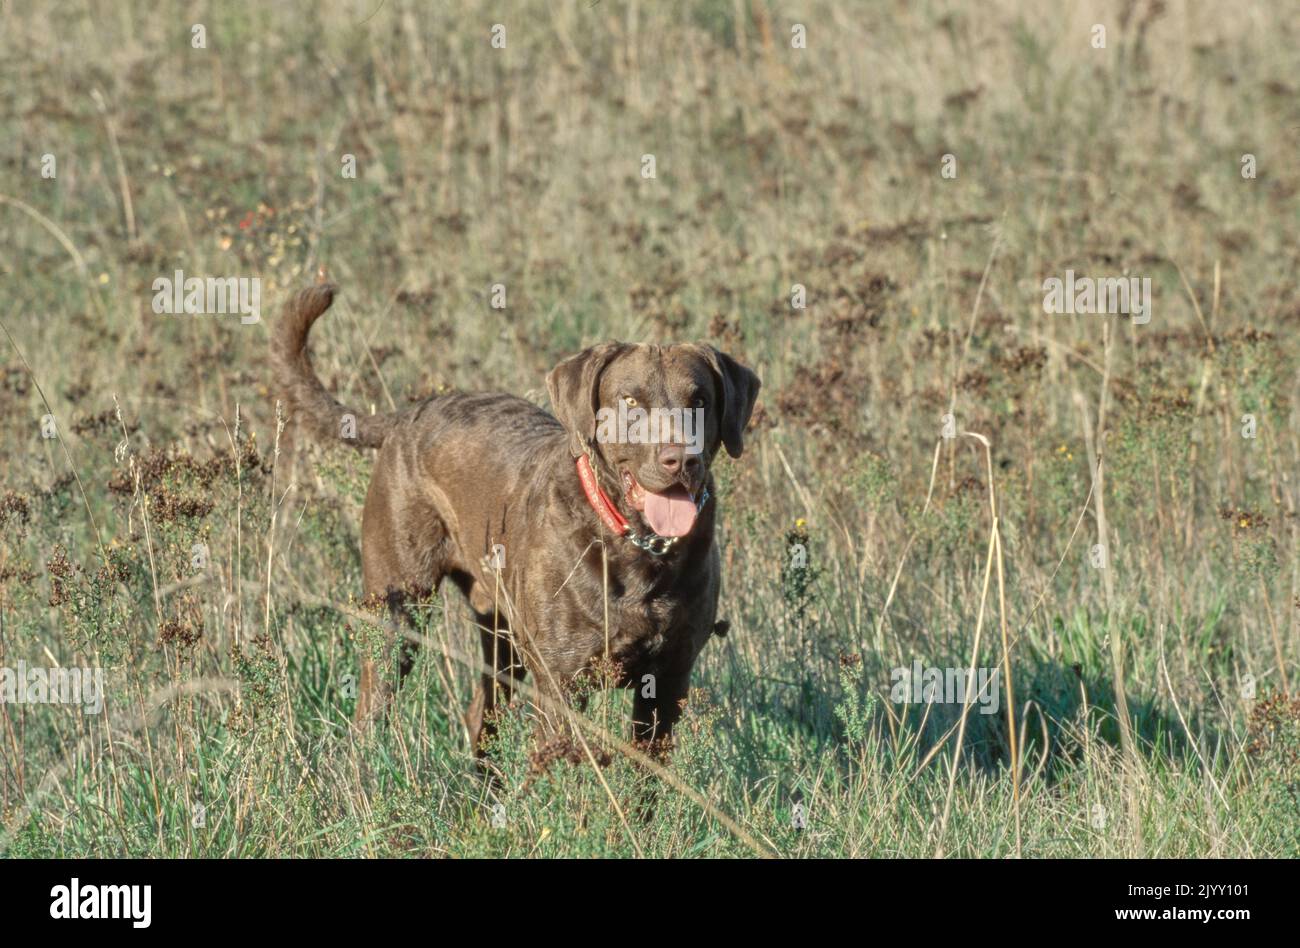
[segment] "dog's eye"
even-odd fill
[[[696,408],[700,408],[704,407],[705,400],[701,395],[693,400],[692,407]]]
[[[623,396],[623,400],[628,408],[633,408],[637,407],[638,403],[636,399],[630,396]]]

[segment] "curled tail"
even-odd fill
[[[333,284],[319,284],[300,291],[287,302],[280,320],[274,328],[271,345],[272,364],[277,395],[286,402],[291,415],[301,426],[323,441],[338,441],[358,449],[379,447],[397,422],[398,415],[368,415],[345,407],[328,392],[315,373],[306,346],[312,324],[331,306],[336,288]]]

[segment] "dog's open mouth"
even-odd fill
[[[653,492],[644,488],[629,471],[623,469],[622,474],[626,502],[642,514],[656,534],[665,537],[679,537],[687,535],[693,527],[698,513],[696,498],[680,483],[674,484],[660,492]]]

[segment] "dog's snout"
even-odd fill
[[[663,472],[672,477],[684,476],[689,480],[699,476],[703,463],[698,454],[687,452],[684,445],[678,444],[668,444],[661,448],[658,457],[659,465]]]
[[[686,461],[684,446],[677,444],[670,444],[664,446],[659,453],[659,464],[667,473],[675,475],[681,471]]]

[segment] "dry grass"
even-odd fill
[[[1067,10],[1014,0],[978,6],[707,0],[691,3],[516,3],[506,12],[392,1],[307,6],[229,3],[204,12],[208,49],[192,49],[187,5],[62,3],[0,10],[3,322],[11,337],[0,344],[0,663],[101,664],[111,703],[99,718],[60,707],[0,706],[0,800],[9,852],[243,855],[532,854],[1293,855],[1300,851],[1292,713],[1276,694],[1297,679],[1296,360],[1300,114],[1292,65],[1298,25],[1273,5],[1133,2]],[[359,603],[358,516],[366,459],[325,453],[291,471],[266,382],[266,326],[281,298],[324,266],[344,291],[314,336],[321,375],[350,400],[381,411],[444,388],[505,389],[543,400],[542,374],[562,356],[598,339],[709,339],[755,366],[766,383],[747,456],[720,469],[727,636],[707,649],[678,751],[666,775],[630,766],[600,722],[619,719],[620,695],[589,709],[588,753],[533,748],[522,713],[504,726],[495,788],[474,775],[459,718],[470,684],[468,619],[457,602],[429,604],[425,649],[395,726],[367,743],[348,730],[358,655],[378,638]],[[155,315],[151,283],[174,272],[261,278],[264,322]],[[1065,273],[1152,278],[1153,320],[1044,315],[1042,280]],[[1003,668],[999,713],[890,701],[890,669],[922,665]],[[652,819],[626,820],[654,783],[663,782]],[[808,50],[789,48],[794,22],[807,25]],[[44,413],[58,419],[58,444],[39,435]],[[498,17],[508,27],[505,51],[488,42]],[[1107,25],[1107,49],[1089,45],[1093,22]],[[506,284],[508,308],[489,306],[492,284]],[[1244,153],[1257,156],[1258,178],[1241,178]],[[793,284],[807,288],[807,309],[791,309]],[[39,175],[45,153],[57,158],[57,179]],[[1094,545],[1106,545],[1108,569],[1090,565]]]

